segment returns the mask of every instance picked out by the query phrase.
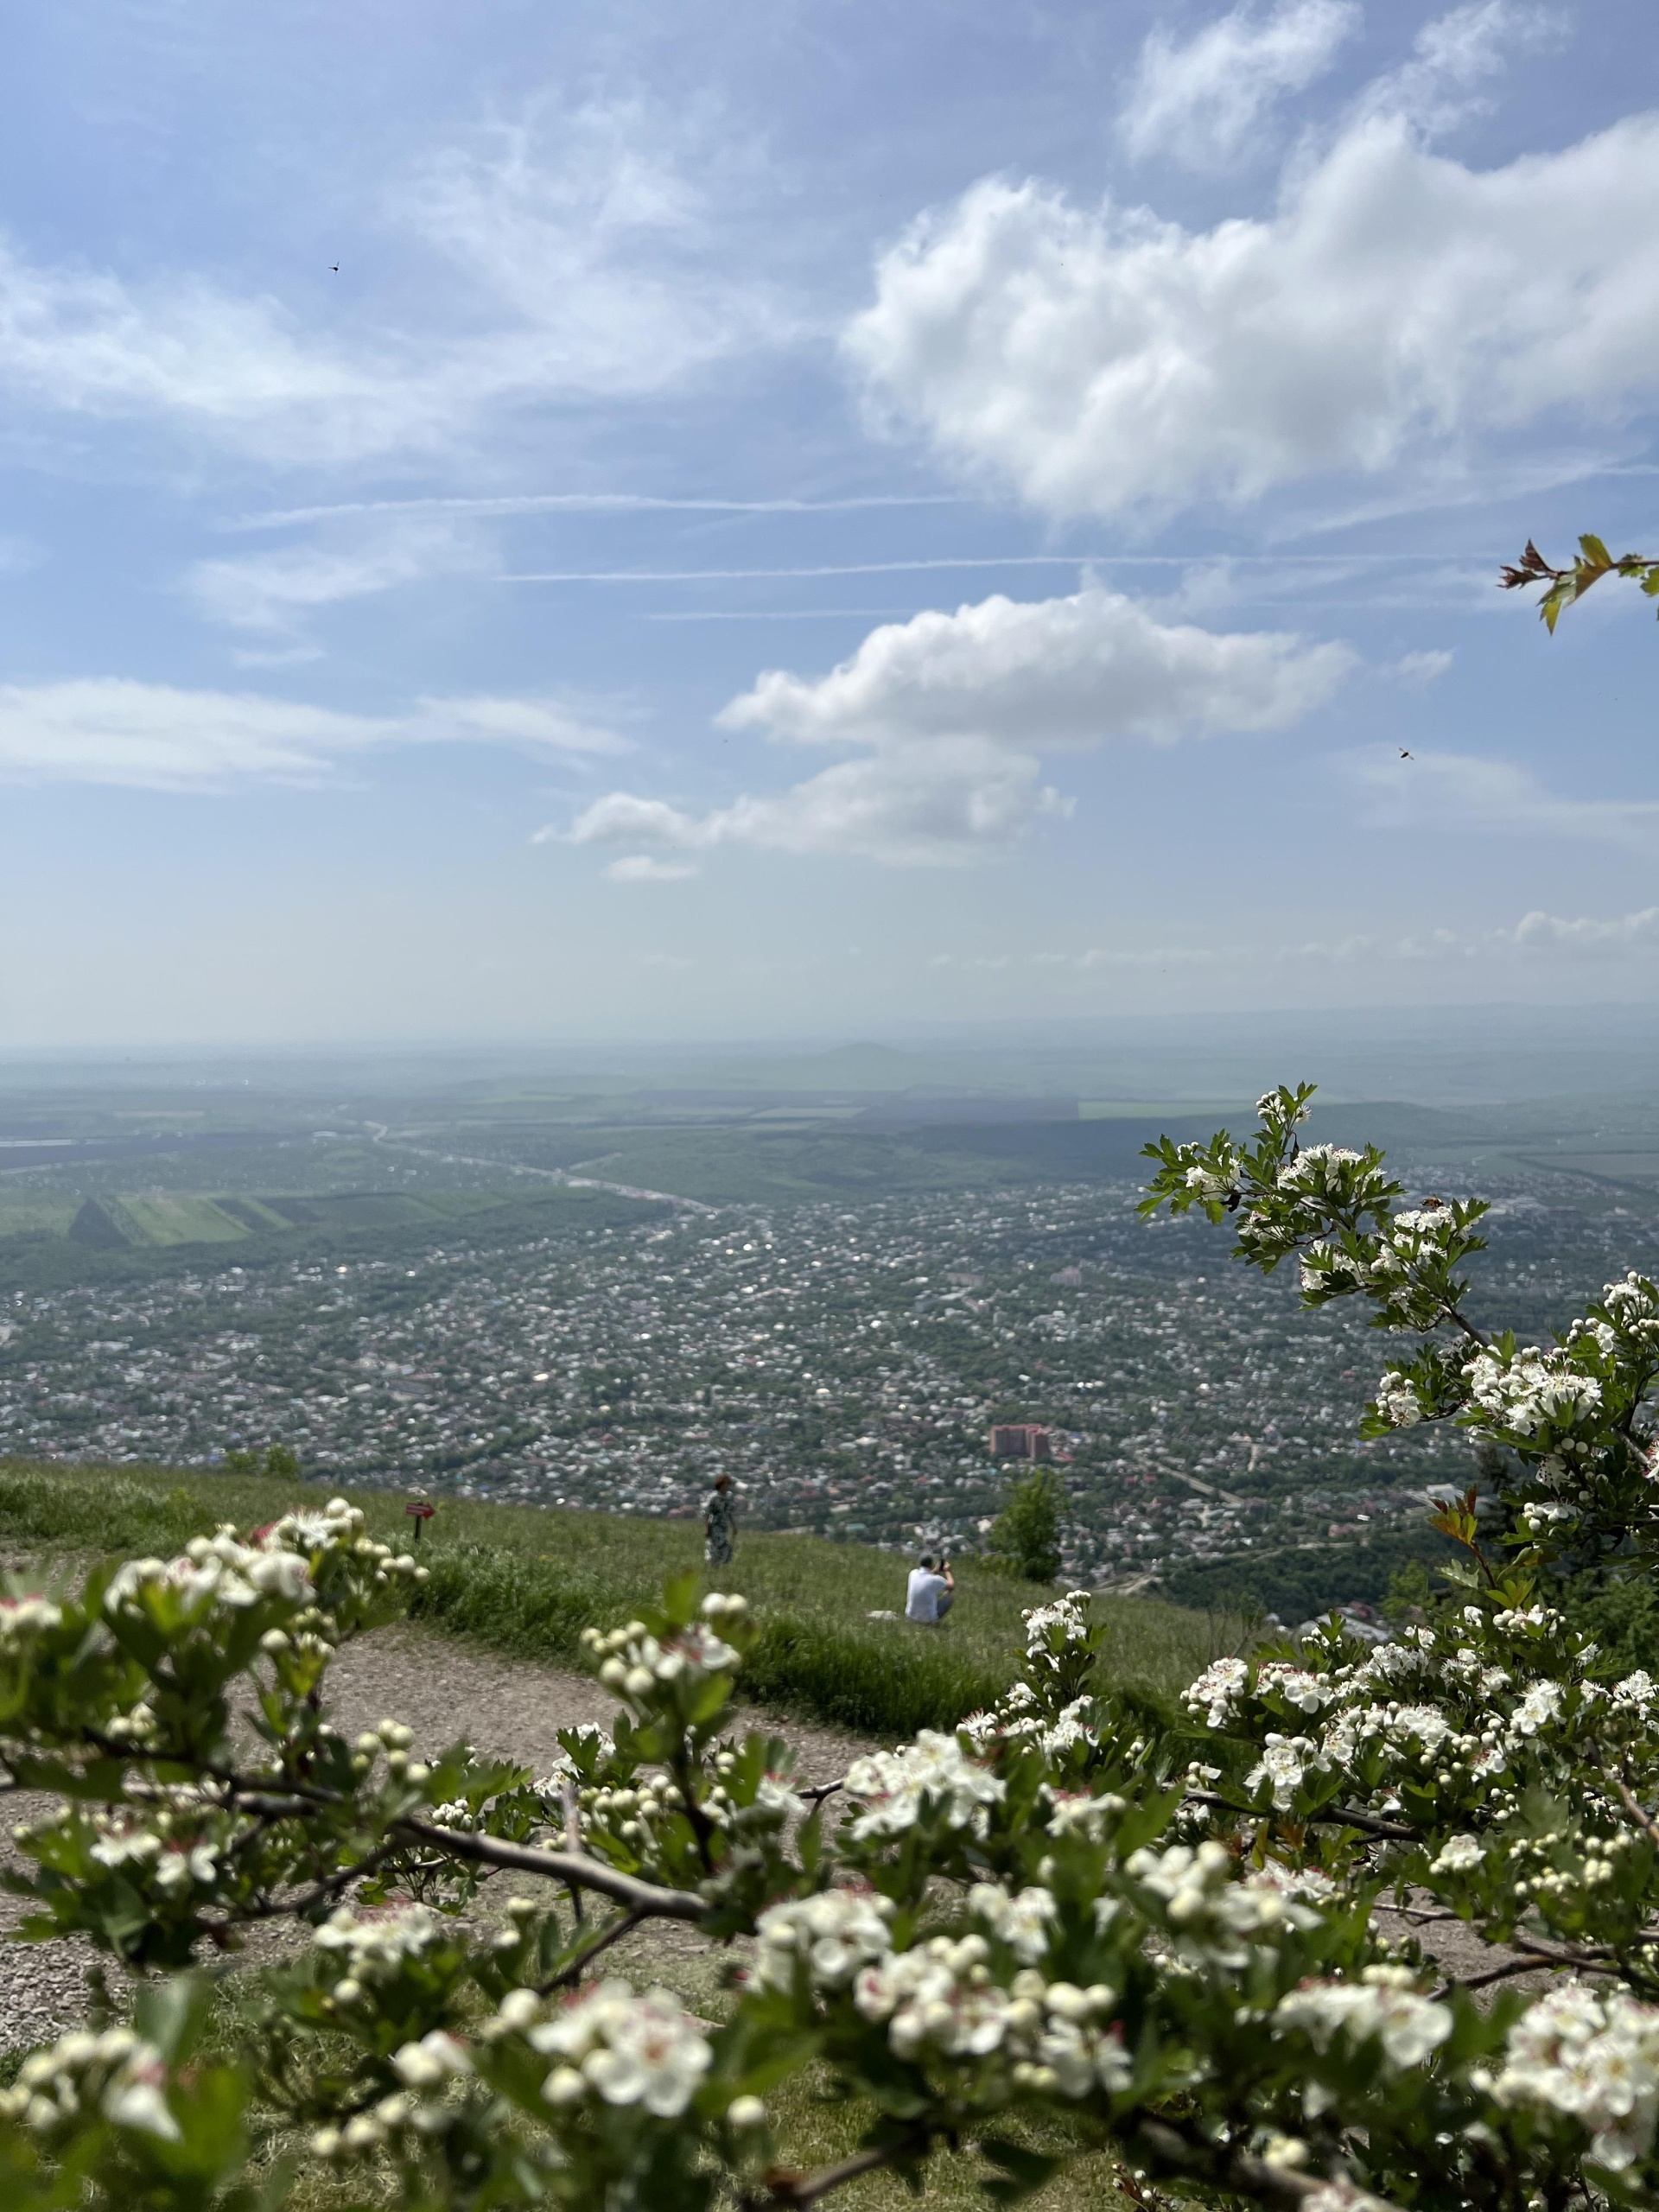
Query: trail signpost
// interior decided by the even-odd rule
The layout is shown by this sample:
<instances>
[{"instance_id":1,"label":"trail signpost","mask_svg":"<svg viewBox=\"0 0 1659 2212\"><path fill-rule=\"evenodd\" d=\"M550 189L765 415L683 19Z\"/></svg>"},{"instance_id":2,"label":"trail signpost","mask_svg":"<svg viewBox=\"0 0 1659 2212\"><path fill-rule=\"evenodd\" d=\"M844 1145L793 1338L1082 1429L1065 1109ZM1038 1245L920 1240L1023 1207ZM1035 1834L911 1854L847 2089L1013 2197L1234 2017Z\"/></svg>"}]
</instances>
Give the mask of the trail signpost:
<instances>
[{"instance_id":1,"label":"trail signpost","mask_svg":"<svg viewBox=\"0 0 1659 2212\"><path fill-rule=\"evenodd\" d=\"M435 1510L431 1503L425 1501L411 1501L406 1504L405 1510L406 1516L414 1519L416 1524L414 1533L415 1540L418 1542L422 1537L424 1523L433 1516Z\"/></svg>"}]
</instances>

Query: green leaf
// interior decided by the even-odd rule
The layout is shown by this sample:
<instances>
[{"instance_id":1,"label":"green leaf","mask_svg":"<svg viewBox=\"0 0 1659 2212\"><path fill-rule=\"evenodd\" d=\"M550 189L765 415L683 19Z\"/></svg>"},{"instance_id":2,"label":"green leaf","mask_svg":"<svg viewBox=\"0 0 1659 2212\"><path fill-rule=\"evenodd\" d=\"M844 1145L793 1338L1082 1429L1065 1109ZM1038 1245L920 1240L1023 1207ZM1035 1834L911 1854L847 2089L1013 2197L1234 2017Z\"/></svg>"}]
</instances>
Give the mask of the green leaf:
<instances>
[{"instance_id":1,"label":"green leaf","mask_svg":"<svg viewBox=\"0 0 1659 2212\"><path fill-rule=\"evenodd\" d=\"M1044 2186L1061 2167L1060 2158L1034 2152L1001 2138L982 2139L978 2146L981 2154L992 2164L1002 2169L1001 2176L982 2181L980 2185L984 2194L1000 2204L1014 2204Z\"/></svg>"},{"instance_id":2,"label":"green leaf","mask_svg":"<svg viewBox=\"0 0 1659 2212\"><path fill-rule=\"evenodd\" d=\"M693 1568L669 1576L664 1583L663 1607L672 1625L678 1628L687 1625L696 1615L700 1577L698 1571Z\"/></svg>"}]
</instances>

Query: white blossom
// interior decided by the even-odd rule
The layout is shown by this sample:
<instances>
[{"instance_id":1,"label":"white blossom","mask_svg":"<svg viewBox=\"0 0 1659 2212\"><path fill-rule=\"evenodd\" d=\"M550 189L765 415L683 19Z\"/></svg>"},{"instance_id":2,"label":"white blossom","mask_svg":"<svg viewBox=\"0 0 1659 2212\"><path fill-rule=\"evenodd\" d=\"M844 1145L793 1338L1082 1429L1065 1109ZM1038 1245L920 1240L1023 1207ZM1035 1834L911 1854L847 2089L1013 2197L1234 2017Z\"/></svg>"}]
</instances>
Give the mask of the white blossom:
<instances>
[{"instance_id":1,"label":"white blossom","mask_svg":"<svg viewBox=\"0 0 1659 2212\"><path fill-rule=\"evenodd\" d=\"M1375 2037L1392 2066L1403 2069L1421 2064L1450 2035L1454 2019L1449 2008L1414 1991L1406 1969L1368 1967L1359 1983L1311 1980L1280 2000L1274 2017L1281 2027L1305 2032L1319 2050L1327 2050L1338 2034L1357 2042Z\"/></svg>"},{"instance_id":2,"label":"white blossom","mask_svg":"<svg viewBox=\"0 0 1659 2212\"><path fill-rule=\"evenodd\" d=\"M889 1900L873 1892L834 1888L810 1897L768 1908L758 1919L756 1975L761 1984L788 1991L793 1985L796 1960L804 1958L815 1986L836 1989L849 1982L861 1966L885 1956L893 1946L888 1923L893 1909Z\"/></svg>"},{"instance_id":3,"label":"white blossom","mask_svg":"<svg viewBox=\"0 0 1659 2212\"><path fill-rule=\"evenodd\" d=\"M527 2039L538 2052L561 2059L544 2083L543 2094L555 2106L573 2102L589 2088L613 2106L640 2106L658 2118L673 2119L683 2113L713 2063L711 2048L699 2024L669 1992L655 1987L637 1997L625 1981L609 1980L574 1994L556 2018L531 2028Z\"/></svg>"},{"instance_id":4,"label":"white blossom","mask_svg":"<svg viewBox=\"0 0 1659 2212\"><path fill-rule=\"evenodd\" d=\"M1058 1920L1058 1908L1051 1891L1040 1886L1028 1886L1014 1896L993 1883L977 1883L970 1887L967 1900L969 1910L995 1937L1006 1943L1023 1965L1034 1965L1046 1952L1052 1930Z\"/></svg>"},{"instance_id":5,"label":"white blossom","mask_svg":"<svg viewBox=\"0 0 1659 2212\"><path fill-rule=\"evenodd\" d=\"M1007 1785L965 1754L956 1736L923 1730L913 1742L892 1753L880 1752L855 1761L849 1770L844 1783L849 1797L866 1807L850 1824L853 1839L899 1835L915 1826L926 1807L942 1811L947 1826L980 1834L986 1833L988 1807L1002 1799Z\"/></svg>"},{"instance_id":6,"label":"white blossom","mask_svg":"<svg viewBox=\"0 0 1659 2212\"><path fill-rule=\"evenodd\" d=\"M1615 1991L1604 1994L1571 1982L1548 1993L1516 2021L1507 2037L1506 2063L1494 2089L1500 2101L1559 2112L1579 2120L1591 2135L1590 2155L1599 2164L1617 2171L1627 2167L1651 2147L1659 2102L1659 2010Z\"/></svg>"},{"instance_id":7,"label":"white blossom","mask_svg":"<svg viewBox=\"0 0 1659 2212\"><path fill-rule=\"evenodd\" d=\"M1430 1866L1430 1873L1454 1875L1470 1872L1484 1864L1484 1850L1478 1838L1471 1834L1459 1834L1449 1838Z\"/></svg>"}]
</instances>

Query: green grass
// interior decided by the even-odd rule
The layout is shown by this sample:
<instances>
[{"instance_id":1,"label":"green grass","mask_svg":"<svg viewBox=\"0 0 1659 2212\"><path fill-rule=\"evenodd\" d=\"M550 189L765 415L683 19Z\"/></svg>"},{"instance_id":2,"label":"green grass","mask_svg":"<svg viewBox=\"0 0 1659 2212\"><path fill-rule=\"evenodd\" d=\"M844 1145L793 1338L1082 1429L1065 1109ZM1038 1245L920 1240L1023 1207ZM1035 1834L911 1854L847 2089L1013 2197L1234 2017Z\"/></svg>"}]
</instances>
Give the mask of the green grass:
<instances>
[{"instance_id":1,"label":"green grass","mask_svg":"<svg viewBox=\"0 0 1659 2212\"><path fill-rule=\"evenodd\" d=\"M795 1536L747 1535L717 1584L749 1598L761 1630L742 1681L743 1695L780 1713L813 1717L864 1734L894 1738L925 1726L946 1727L996 1696L1020 1671L1021 1611L1046 1593L963 1561L956 1606L948 1624L937 1633L866 1618L871 1611L901 1607L906 1563L876 1549ZM624 1618L659 1590L665 1574L701 1563L696 1524L456 1500L442 1503L421 1547L431 1579L416 1599L416 1617L434 1629L525 1658L580 1666L582 1629ZM249 1528L276 1516L302 1486L255 1478L155 1469L94 1469L0 1461L0 1541L31 1557L169 1552L225 1519ZM1116 1683L1168 1699L1241 1632L1235 1618L1187 1611L1151 1600L1099 1599L1096 1605L1110 1627L1106 1671ZM410 1537L401 1495L353 1491L377 1535L403 1544Z\"/></svg>"}]
</instances>

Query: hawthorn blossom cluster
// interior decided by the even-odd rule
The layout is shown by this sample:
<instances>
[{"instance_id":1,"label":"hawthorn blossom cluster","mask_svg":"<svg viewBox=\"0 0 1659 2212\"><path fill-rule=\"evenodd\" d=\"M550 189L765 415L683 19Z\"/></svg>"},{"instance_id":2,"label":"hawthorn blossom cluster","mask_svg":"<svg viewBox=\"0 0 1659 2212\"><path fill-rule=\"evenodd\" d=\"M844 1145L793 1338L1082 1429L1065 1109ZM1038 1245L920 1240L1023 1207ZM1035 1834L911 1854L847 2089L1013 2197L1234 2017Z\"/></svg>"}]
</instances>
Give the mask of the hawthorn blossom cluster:
<instances>
[{"instance_id":1,"label":"hawthorn blossom cluster","mask_svg":"<svg viewBox=\"0 0 1659 2212\"><path fill-rule=\"evenodd\" d=\"M293 1607L315 1596L316 1568L331 1554L346 1560L369 1586L382 1590L425 1582L429 1573L408 1553L400 1554L367 1536L364 1512L337 1497L320 1511L293 1512L244 1540L233 1523L222 1524L213 1537L194 1537L181 1554L169 1560L147 1557L126 1561L116 1571L105 1594L105 1608L111 1616L144 1617L149 1599L161 1599L188 1617L238 1612L271 1598Z\"/></svg>"},{"instance_id":2,"label":"hawthorn blossom cluster","mask_svg":"<svg viewBox=\"0 0 1659 2212\"><path fill-rule=\"evenodd\" d=\"M866 2020L887 2026L889 2044L899 2058L985 2059L995 2053L1007 2062L1010 2087L1078 2101L1102 2088L1111 2094L1126 2087L1133 2067L1112 2015L1116 1993L1103 1985L1084 1991L1067 1982L1046 1982L1036 1969L1020 1968L1006 1989L995 1983L987 1963L990 1948L982 1938L971 1935L957 1940L942 1936L862 1971L855 1986L854 2005Z\"/></svg>"},{"instance_id":3,"label":"hawthorn blossom cluster","mask_svg":"<svg viewBox=\"0 0 1659 2212\"><path fill-rule=\"evenodd\" d=\"M543 2096L556 2109L569 2109L595 2095L611 2106L638 2106L661 2120L682 2115L700 2087L712 2063L712 2049L700 2024L668 1991L655 1987L637 1997L625 1981L608 1980L574 1993L554 2017L528 2027L525 2038L535 2051L559 2061L543 2083Z\"/></svg>"},{"instance_id":4,"label":"hawthorn blossom cluster","mask_svg":"<svg viewBox=\"0 0 1659 2212\"><path fill-rule=\"evenodd\" d=\"M1306 2034L1316 2050L1325 2053L1339 2039L1356 2044L1375 2038L1389 2066L1399 2071L1420 2066L1451 2036L1455 2020L1449 2006L1421 1994L1414 1986L1412 1973L1404 1967L1375 1965L1365 1967L1357 1981L1311 1980L1280 1999L1273 2016L1276 2030ZM1323 2107L1320 2095L1304 2093L1305 2108L1314 2117Z\"/></svg>"},{"instance_id":5,"label":"hawthorn blossom cluster","mask_svg":"<svg viewBox=\"0 0 1659 2212\"><path fill-rule=\"evenodd\" d=\"M178 2141L181 2131L166 2101L167 2067L160 2051L126 2026L117 2026L99 2034L79 2029L64 2035L49 2049L34 2052L24 2060L14 2087L0 2093L0 2120L19 2121L36 2135L49 2138L65 2133L86 2117L96 2115L112 2124L168 2141Z\"/></svg>"},{"instance_id":6,"label":"hawthorn blossom cluster","mask_svg":"<svg viewBox=\"0 0 1659 2212\"><path fill-rule=\"evenodd\" d=\"M359 1914L346 1907L339 1908L313 1935L313 1948L329 1962L338 1961L341 1978L334 1984L331 1993L335 2004L350 2005L360 1997L365 1987L391 1980L406 1960L420 1957L439 1940L440 1923L426 1906L416 1905L378 1913Z\"/></svg>"},{"instance_id":7,"label":"hawthorn blossom cluster","mask_svg":"<svg viewBox=\"0 0 1659 2212\"><path fill-rule=\"evenodd\" d=\"M63 1618L62 1608L44 1595L16 1590L9 1593L0 1593L0 1660L24 1655L39 1637L60 1627Z\"/></svg>"},{"instance_id":8,"label":"hawthorn blossom cluster","mask_svg":"<svg viewBox=\"0 0 1659 2212\"><path fill-rule=\"evenodd\" d=\"M416 2138L432 2138L444 2133L458 2117L457 2107L438 2094L453 2083L467 2080L473 2073L472 2061L464 2044L443 2030L432 2030L417 2041L406 2042L391 2056L391 2068L402 2086L366 2109L352 2114L341 2126L325 2126L313 2133L310 2147L317 2157L340 2164L380 2152L410 2130Z\"/></svg>"},{"instance_id":9,"label":"hawthorn blossom cluster","mask_svg":"<svg viewBox=\"0 0 1659 2212\"><path fill-rule=\"evenodd\" d=\"M888 1955L893 1944L889 1924L894 1910L891 1900L871 1891L836 1888L767 1909L758 1918L756 1978L763 1986L792 1990L798 1969L804 1966L811 1986L822 1990L837 1990L848 1985L861 1967Z\"/></svg>"},{"instance_id":10,"label":"hawthorn blossom cluster","mask_svg":"<svg viewBox=\"0 0 1659 2212\"><path fill-rule=\"evenodd\" d=\"M1161 1903L1176 1956L1234 1972L1249 1964L1249 1942L1274 1941L1287 1927L1307 1929L1318 1925L1319 1914L1296 1899L1293 1885L1263 1871L1240 1880L1234 1853L1219 1840L1211 1839L1192 1847L1176 1843L1160 1853L1143 1847L1125 1860L1124 1872Z\"/></svg>"},{"instance_id":11,"label":"hawthorn blossom cluster","mask_svg":"<svg viewBox=\"0 0 1659 2212\"><path fill-rule=\"evenodd\" d=\"M1659 2107L1659 2010L1616 1990L1599 1993L1574 1981L1548 1993L1516 2021L1507 2038L1506 2063L1491 2087L1499 2102L1567 2116L1591 2134L1590 2156L1595 2164L1615 2172L1626 2169L1651 2148Z\"/></svg>"},{"instance_id":12,"label":"hawthorn blossom cluster","mask_svg":"<svg viewBox=\"0 0 1659 2212\"><path fill-rule=\"evenodd\" d=\"M741 1653L721 1632L745 1622L748 1602L740 1595L711 1594L702 1601L702 1619L663 1641L651 1633L644 1622L635 1620L607 1635L591 1628L583 1631L582 1646L599 1662L599 1680L637 1706L652 1698L659 1686L676 1685L690 1689L715 1674L728 1674L741 1666Z\"/></svg>"},{"instance_id":13,"label":"hawthorn blossom cluster","mask_svg":"<svg viewBox=\"0 0 1659 2212\"><path fill-rule=\"evenodd\" d=\"M844 1786L849 1800L862 1808L849 1826L854 1840L901 1836L927 1817L938 1818L945 1827L982 1835L987 1832L988 1808L1002 1801L1007 1783L967 1754L957 1735L925 1730L911 1743L891 1753L880 1752L855 1760L848 1770Z\"/></svg>"}]
</instances>

